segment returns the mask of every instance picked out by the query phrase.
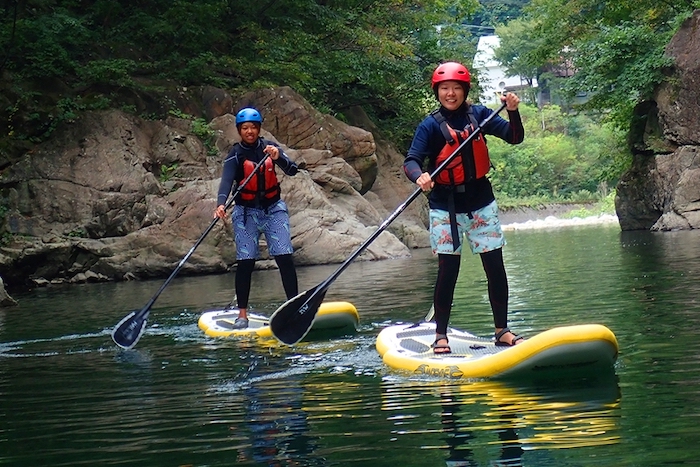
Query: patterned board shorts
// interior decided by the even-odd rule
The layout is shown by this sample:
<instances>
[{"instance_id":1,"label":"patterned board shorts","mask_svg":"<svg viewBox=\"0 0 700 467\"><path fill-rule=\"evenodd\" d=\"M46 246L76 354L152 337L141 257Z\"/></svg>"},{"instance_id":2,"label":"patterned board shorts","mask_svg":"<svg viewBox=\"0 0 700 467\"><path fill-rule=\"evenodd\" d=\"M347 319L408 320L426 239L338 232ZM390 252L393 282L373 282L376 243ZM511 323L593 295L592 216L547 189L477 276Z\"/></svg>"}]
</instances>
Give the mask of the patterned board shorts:
<instances>
[{"instance_id":1,"label":"patterned board shorts","mask_svg":"<svg viewBox=\"0 0 700 467\"><path fill-rule=\"evenodd\" d=\"M461 239L466 236L473 254L483 253L503 247L506 243L498 216L498 205L494 201L488 205L471 213L472 218L466 213L457 213L458 233ZM455 253L452 240L452 233L448 211L435 209L430 209L430 240L433 254L461 254L464 242L460 242L460 246Z\"/></svg>"},{"instance_id":2,"label":"patterned board shorts","mask_svg":"<svg viewBox=\"0 0 700 467\"><path fill-rule=\"evenodd\" d=\"M237 260L256 259L260 258L259 245L260 235L264 233L270 256L276 256L293 253L288 210L284 201L280 200L266 210L235 205L232 214L232 221L236 246Z\"/></svg>"}]
</instances>

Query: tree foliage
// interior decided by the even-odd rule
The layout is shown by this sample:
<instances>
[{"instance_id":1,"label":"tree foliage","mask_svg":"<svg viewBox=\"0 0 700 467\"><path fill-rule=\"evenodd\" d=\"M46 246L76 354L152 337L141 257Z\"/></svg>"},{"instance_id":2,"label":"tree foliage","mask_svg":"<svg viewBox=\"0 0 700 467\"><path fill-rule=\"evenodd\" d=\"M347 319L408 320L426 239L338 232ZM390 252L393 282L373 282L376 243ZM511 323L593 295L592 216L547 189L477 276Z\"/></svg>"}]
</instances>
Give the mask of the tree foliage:
<instances>
[{"instance_id":1,"label":"tree foliage","mask_svg":"<svg viewBox=\"0 0 700 467\"><path fill-rule=\"evenodd\" d=\"M521 104L520 108L527 137L522 144L511 146L495 138L489 138L488 145L494 169L489 175L496 191L505 198L525 198L536 196L554 200L590 200L607 195L608 189L617 183L619 175L627 160L628 151L625 145L622 131L608 123L602 124L583 114L575 115L562 112L558 106L550 105L540 108Z\"/></svg>"},{"instance_id":2,"label":"tree foliage","mask_svg":"<svg viewBox=\"0 0 700 467\"><path fill-rule=\"evenodd\" d=\"M104 104L104 98L116 103L127 92L143 93L144 89L166 81L183 86L210 84L226 88L235 94L259 87L289 85L322 110L340 115L350 106L360 105L388 128L398 129L397 137L407 139L410 130L402 132L420 118L421 107L415 104L425 97L430 72L442 59L473 57L473 46L455 33L461 22L478 8L478 0L270 0L262 3L250 0L176 0L126 3L113 0L82 1L74 0L19 0L5 3L5 14L0 21L0 71L3 75L2 121L13 136L30 141L43 137L63 116L55 103L68 97L84 108ZM40 93L43 103L34 98Z\"/></svg>"},{"instance_id":3,"label":"tree foliage","mask_svg":"<svg viewBox=\"0 0 700 467\"><path fill-rule=\"evenodd\" d=\"M629 129L634 106L644 100L651 99L656 86L667 77L670 59L664 55L664 49L681 21L688 17L700 2L691 0L664 2L645 0L532 0L524 10L523 17L500 24L496 29L501 45L495 56L506 67L511 75L537 76L540 88L545 87L558 97L567 112L574 110L583 111L565 118L570 123L558 133L556 120L547 106L539 110L540 125L531 125L538 120L533 114L529 119L528 137L522 145L499 154L498 163L504 169L494 174L495 185L510 196L540 195L547 193L556 196L599 191L605 194L606 187L613 186L632 160L624 144L624 134ZM585 99L576 99L580 95L585 95Z\"/></svg>"},{"instance_id":4,"label":"tree foliage","mask_svg":"<svg viewBox=\"0 0 700 467\"><path fill-rule=\"evenodd\" d=\"M473 23L482 26L490 26L494 27L500 24L504 24L521 17L523 9L531 0L480 0L480 6L473 18Z\"/></svg>"},{"instance_id":5,"label":"tree foliage","mask_svg":"<svg viewBox=\"0 0 700 467\"><path fill-rule=\"evenodd\" d=\"M558 83L570 99L582 91L589 93L589 99L582 108L605 113L620 127L628 127L633 106L641 100L650 98L656 85L665 78L664 72L670 61L664 54L664 48L676 30L679 22L688 17L700 4L697 0L682 0L674 2L661 2L657 0L532 0L525 10L525 15L513 25L516 33L508 34L510 23L498 30L507 39L501 43L507 50L499 53L514 71L526 63L526 68L538 67L539 72L568 68L574 71L573 76ZM519 34L523 36L522 41L514 38Z\"/></svg>"},{"instance_id":6,"label":"tree foliage","mask_svg":"<svg viewBox=\"0 0 700 467\"><path fill-rule=\"evenodd\" d=\"M532 24L522 19L514 19L506 25L499 25L496 29L496 33L499 37L500 45L494 52L495 57L506 69L509 76L519 76L526 80L529 86L532 86L541 73L542 63L532 58L532 51L536 50L538 45L537 39L532 33ZM538 102L535 95L537 89L531 89L531 95L527 96L530 103Z\"/></svg>"}]
</instances>

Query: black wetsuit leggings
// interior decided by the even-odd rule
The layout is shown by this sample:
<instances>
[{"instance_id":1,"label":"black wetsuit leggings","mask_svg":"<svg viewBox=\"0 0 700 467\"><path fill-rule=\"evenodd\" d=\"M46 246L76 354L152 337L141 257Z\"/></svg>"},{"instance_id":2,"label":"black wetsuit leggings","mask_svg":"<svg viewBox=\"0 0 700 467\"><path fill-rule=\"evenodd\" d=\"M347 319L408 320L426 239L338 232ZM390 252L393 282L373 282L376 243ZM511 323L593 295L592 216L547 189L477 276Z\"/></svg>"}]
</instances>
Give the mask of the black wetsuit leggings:
<instances>
[{"instance_id":1,"label":"black wetsuit leggings","mask_svg":"<svg viewBox=\"0 0 700 467\"><path fill-rule=\"evenodd\" d=\"M461 255L439 254L437 258L439 262L438 273L434 290L434 299L436 330L437 334L446 334L457 280L460 266ZM505 328L507 324L508 302L508 284L501 248L489 252L480 254L481 261L487 278L489 299L493 314L495 328Z\"/></svg>"},{"instance_id":2,"label":"black wetsuit leggings","mask_svg":"<svg viewBox=\"0 0 700 467\"><path fill-rule=\"evenodd\" d=\"M237 265L235 284L238 308L248 308L249 297L250 293L252 279L252 275L256 261L251 259L246 260L238 260ZM274 257L279 269L285 293L288 299L298 295L298 285L296 271L291 253Z\"/></svg>"}]
</instances>

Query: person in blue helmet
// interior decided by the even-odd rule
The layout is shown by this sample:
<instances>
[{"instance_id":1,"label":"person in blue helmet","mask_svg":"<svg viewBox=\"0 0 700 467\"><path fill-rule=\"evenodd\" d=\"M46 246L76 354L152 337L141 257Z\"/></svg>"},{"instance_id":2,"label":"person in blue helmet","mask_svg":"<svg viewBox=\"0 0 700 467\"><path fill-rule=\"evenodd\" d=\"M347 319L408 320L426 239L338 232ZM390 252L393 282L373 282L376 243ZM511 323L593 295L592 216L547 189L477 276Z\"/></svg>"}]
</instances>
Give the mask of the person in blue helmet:
<instances>
[{"instance_id":1,"label":"person in blue helmet","mask_svg":"<svg viewBox=\"0 0 700 467\"><path fill-rule=\"evenodd\" d=\"M484 106L471 104L466 100L470 87L470 74L465 66L456 62L446 62L436 68L432 77L432 89L441 106L425 118L418 126L404 162L404 170L407 177L424 191L429 191L430 240L433 251L438 257L438 271L434 291L433 304L435 312L436 334L433 350L436 354L450 353L447 331L455 288L459 272L463 239L467 240L472 253L479 254L487 278L489 299L494 319L496 345L516 345L524 339L511 332L507 325L508 301L508 284L502 252L505 241L498 216L498 209L491 184L486 175L491 166L485 137L481 134L474 138L447 167L432 179L430 175L443 161L447 159L481 122L494 111ZM496 115L482 130L483 134L497 137L511 144L520 144L524 138L524 130L518 109L519 99L514 93L503 96L509 120ZM422 168L427 160L427 172Z\"/></svg>"},{"instance_id":2,"label":"person in blue helmet","mask_svg":"<svg viewBox=\"0 0 700 467\"><path fill-rule=\"evenodd\" d=\"M240 110L236 115L236 127L242 141L233 145L223 163L223 170L217 198L217 206L214 215L222 219L226 217L225 204L231 192L234 182L239 183L248 177L265 155L269 157L241 190L237 196L231 216L236 247L237 265L235 283L236 296L239 313L233 328L242 329L248 326L247 312L253 272L256 261L260 257L259 246L260 235L264 233L269 253L277 262L287 300L298 294L298 283L293 257L289 216L287 206L281 198L280 184L275 172L275 166L291 177L298 172L298 167L277 144L259 136L263 119L258 110L248 107Z\"/></svg>"}]
</instances>

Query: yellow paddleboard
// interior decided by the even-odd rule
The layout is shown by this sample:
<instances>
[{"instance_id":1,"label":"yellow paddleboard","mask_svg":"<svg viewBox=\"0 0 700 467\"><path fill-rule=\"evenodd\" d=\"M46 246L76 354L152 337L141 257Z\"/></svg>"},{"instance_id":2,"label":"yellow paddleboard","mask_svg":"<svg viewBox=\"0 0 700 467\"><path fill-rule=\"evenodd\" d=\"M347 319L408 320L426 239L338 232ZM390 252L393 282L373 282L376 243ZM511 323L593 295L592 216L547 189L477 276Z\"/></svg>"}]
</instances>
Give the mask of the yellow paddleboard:
<instances>
[{"instance_id":1,"label":"yellow paddleboard","mask_svg":"<svg viewBox=\"0 0 700 467\"><path fill-rule=\"evenodd\" d=\"M384 328L377 337L376 347L383 360L389 367L414 373L454 379L465 378L495 378L548 376L566 371L585 372L612 371L618 354L618 343L612 331L603 325L592 324L558 327L540 333L513 347L496 346L494 340L477 337L467 332L452 328L448 329L448 338L452 353L435 355L431 346L435 339L435 323L424 323L394 325Z\"/></svg>"},{"instance_id":2,"label":"yellow paddleboard","mask_svg":"<svg viewBox=\"0 0 700 467\"><path fill-rule=\"evenodd\" d=\"M205 311L198 320L198 326L210 337L232 337L255 336L263 338L273 338L269 323L269 317L248 312L249 326L244 329L233 329L233 324L238 316L238 308ZM320 305L307 338L312 339L321 335L331 337L356 333L359 322L359 315L354 305L348 302L325 302Z\"/></svg>"}]
</instances>

